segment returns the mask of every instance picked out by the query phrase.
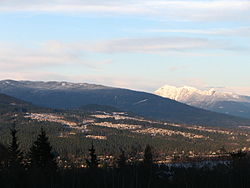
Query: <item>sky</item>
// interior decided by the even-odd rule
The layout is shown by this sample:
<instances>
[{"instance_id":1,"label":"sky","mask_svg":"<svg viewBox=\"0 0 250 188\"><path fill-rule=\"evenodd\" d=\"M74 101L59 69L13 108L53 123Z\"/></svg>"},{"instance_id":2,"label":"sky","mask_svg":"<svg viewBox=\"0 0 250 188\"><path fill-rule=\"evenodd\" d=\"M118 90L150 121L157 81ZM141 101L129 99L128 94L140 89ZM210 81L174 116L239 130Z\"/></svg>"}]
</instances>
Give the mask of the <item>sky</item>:
<instances>
[{"instance_id":1,"label":"sky","mask_svg":"<svg viewBox=\"0 0 250 188\"><path fill-rule=\"evenodd\" d=\"M200 89L213 88L225 91L230 91L250 96L250 1L240 0L116 0L0 0L0 79L31 80L83 82L100 84L151 92L166 84L177 86L182 86L186 85L196 87Z\"/></svg>"}]
</instances>

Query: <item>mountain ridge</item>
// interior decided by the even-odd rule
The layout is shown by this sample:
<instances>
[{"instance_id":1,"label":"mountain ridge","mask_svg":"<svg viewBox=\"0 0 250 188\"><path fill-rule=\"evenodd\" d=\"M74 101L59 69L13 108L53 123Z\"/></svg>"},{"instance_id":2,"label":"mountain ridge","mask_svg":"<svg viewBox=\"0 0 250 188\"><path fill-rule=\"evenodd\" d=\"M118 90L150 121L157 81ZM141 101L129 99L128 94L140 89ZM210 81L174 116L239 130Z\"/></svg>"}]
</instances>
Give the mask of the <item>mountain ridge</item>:
<instances>
[{"instance_id":1,"label":"mountain ridge","mask_svg":"<svg viewBox=\"0 0 250 188\"><path fill-rule=\"evenodd\" d=\"M250 97L248 96L239 95L235 93L229 92L221 92L214 89L206 90L200 90L193 87L183 86L185 87L178 87L166 85L155 91L157 95L175 100L189 105L204 109L222 113L238 116L248 118L250 118L250 104Z\"/></svg>"},{"instance_id":2,"label":"mountain ridge","mask_svg":"<svg viewBox=\"0 0 250 188\"><path fill-rule=\"evenodd\" d=\"M250 120L248 119L234 117L216 113L197 108L152 94L144 92L118 88L106 87L107 86L86 85L77 84L73 87L76 89L69 88L60 82L48 82L16 81L4 80L0 82L0 92L1 92L32 103L39 106L51 108L64 109L71 109L78 108L82 106L90 104L105 105L111 106L124 111L131 112L144 117L152 119L171 122L197 125L218 126L227 126L250 125ZM51 87L55 85L59 87ZM68 83L69 86L72 83Z\"/></svg>"}]
</instances>

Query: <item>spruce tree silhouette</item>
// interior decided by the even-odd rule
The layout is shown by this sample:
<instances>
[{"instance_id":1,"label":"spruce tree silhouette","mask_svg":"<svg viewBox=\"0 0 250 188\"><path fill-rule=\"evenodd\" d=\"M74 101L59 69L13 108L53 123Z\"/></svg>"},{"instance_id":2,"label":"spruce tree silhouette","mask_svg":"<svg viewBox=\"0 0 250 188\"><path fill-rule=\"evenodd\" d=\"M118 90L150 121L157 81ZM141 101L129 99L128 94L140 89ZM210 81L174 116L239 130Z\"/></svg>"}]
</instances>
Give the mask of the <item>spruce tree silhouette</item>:
<instances>
[{"instance_id":1,"label":"spruce tree silhouette","mask_svg":"<svg viewBox=\"0 0 250 188\"><path fill-rule=\"evenodd\" d=\"M47 136L46 133L42 127L41 130L41 131L37 138L37 139L33 144L30 150L30 152L31 166L36 168L43 169L52 170L52 171L56 170L57 164L56 166L55 158L52 152L52 146L51 146Z\"/></svg>"},{"instance_id":2,"label":"spruce tree silhouette","mask_svg":"<svg viewBox=\"0 0 250 188\"><path fill-rule=\"evenodd\" d=\"M0 169L6 166L7 161L8 161L9 154L8 150L5 146L0 143Z\"/></svg>"},{"instance_id":3,"label":"spruce tree silhouette","mask_svg":"<svg viewBox=\"0 0 250 188\"><path fill-rule=\"evenodd\" d=\"M8 165L9 168L21 168L22 166L23 153L20 149L19 142L18 144L16 135L17 131L15 127L15 125L10 131L12 138L12 140L9 146L8 151L9 154Z\"/></svg>"},{"instance_id":4,"label":"spruce tree silhouette","mask_svg":"<svg viewBox=\"0 0 250 188\"><path fill-rule=\"evenodd\" d=\"M151 145L147 145L144 151L143 166L142 171L143 169L142 176L143 181L144 179L143 183L143 187L149 187L147 188L151 187L152 180L153 164L153 157L152 150L150 146Z\"/></svg>"},{"instance_id":5,"label":"spruce tree silhouette","mask_svg":"<svg viewBox=\"0 0 250 188\"><path fill-rule=\"evenodd\" d=\"M153 164L153 158L152 151L150 145L147 145L145 149L144 154L143 163L145 167L151 167Z\"/></svg>"},{"instance_id":6,"label":"spruce tree silhouette","mask_svg":"<svg viewBox=\"0 0 250 188\"><path fill-rule=\"evenodd\" d=\"M91 148L89 150L90 160L86 159L87 166L90 168L97 168L99 163L99 159L98 161L97 156L95 153L95 149L93 144L92 142Z\"/></svg>"},{"instance_id":7,"label":"spruce tree silhouette","mask_svg":"<svg viewBox=\"0 0 250 188\"><path fill-rule=\"evenodd\" d=\"M126 167L126 160L127 160L125 155L125 151L123 150L121 150L121 154L120 154L118 159L117 162L118 168L122 168Z\"/></svg>"}]
</instances>

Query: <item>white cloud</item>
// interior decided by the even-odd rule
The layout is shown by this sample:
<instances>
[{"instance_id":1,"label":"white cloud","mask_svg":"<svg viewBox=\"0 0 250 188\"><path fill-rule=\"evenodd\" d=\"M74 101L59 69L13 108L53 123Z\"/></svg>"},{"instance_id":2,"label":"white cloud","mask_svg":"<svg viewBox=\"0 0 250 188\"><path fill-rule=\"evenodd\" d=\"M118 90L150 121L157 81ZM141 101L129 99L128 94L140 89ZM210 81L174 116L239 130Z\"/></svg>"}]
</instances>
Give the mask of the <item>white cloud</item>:
<instances>
[{"instance_id":1,"label":"white cloud","mask_svg":"<svg viewBox=\"0 0 250 188\"><path fill-rule=\"evenodd\" d=\"M113 63L112 54L117 53L141 53L150 54L196 56L215 56L219 54L206 52L210 49L224 51L218 55L222 56L227 54L226 50L230 50L228 54L232 54L235 50L237 53L241 51L245 52L244 48L238 48L227 42L221 42L199 38L177 37L174 38L170 37L162 37L160 38L126 38L94 43L77 41L78 42L67 43L56 41L52 41L36 44L22 45L18 44L0 43L0 62L1 72L9 70L33 70L42 68L51 69L61 69L76 67L82 68L85 67L97 70L101 70L105 65ZM97 57L101 54L109 55L109 58Z\"/></svg>"},{"instance_id":2,"label":"white cloud","mask_svg":"<svg viewBox=\"0 0 250 188\"><path fill-rule=\"evenodd\" d=\"M91 1L67 0L59 1L55 0L47 1L36 1L32 0L20 1L0 1L0 11L18 11L41 12L53 12L76 13L88 14L91 13L97 14L118 15L133 15L154 16L168 19L181 20L204 21L250 21L250 1L244 0L222 0L208 1L186 0L159 0L153 1L145 0L125 1L119 0L115 1L113 0L109 1L99 0Z\"/></svg>"},{"instance_id":3,"label":"white cloud","mask_svg":"<svg viewBox=\"0 0 250 188\"><path fill-rule=\"evenodd\" d=\"M32 46L28 47L22 45L16 44L0 44L0 60L1 72L8 70L18 69L19 70L33 70L39 68L45 67L47 68L68 66L89 67L87 68L97 69L101 68L103 65L107 64L112 63L112 59L104 59L100 61L93 60L92 61L81 46L82 45L70 43L69 44L63 43L56 41L50 41L40 44L36 44Z\"/></svg>"},{"instance_id":4,"label":"white cloud","mask_svg":"<svg viewBox=\"0 0 250 188\"><path fill-rule=\"evenodd\" d=\"M161 33L178 33L193 34L210 35L228 36L230 37L234 36L239 37L250 37L250 27L241 27L237 28L224 28L208 29L204 30L196 29L150 29L146 30L146 32Z\"/></svg>"},{"instance_id":5,"label":"white cloud","mask_svg":"<svg viewBox=\"0 0 250 188\"><path fill-rule=\"evenodd\" d=\"M202 50L205 54L207 50L230 50L230 54L233 51L245 51L244 47L235 46L227 41L222 41L210 40L203 38L181 37L155 37L151 38L130 38L118 39L109 41L99 42L95 44L89 45L85 50L91 50L95 52L104 53L137 53L160 54L169 54L190 55L201 55Z\"/></svg>"}]
</instances>

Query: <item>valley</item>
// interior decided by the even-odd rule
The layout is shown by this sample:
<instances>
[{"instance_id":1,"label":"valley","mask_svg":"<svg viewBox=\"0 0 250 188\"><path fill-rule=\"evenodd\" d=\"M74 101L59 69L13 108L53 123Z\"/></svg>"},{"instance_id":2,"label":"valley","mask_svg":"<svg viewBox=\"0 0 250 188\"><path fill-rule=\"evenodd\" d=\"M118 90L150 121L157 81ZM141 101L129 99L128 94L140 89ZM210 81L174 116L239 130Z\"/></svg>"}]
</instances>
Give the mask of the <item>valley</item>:
<instances>
[{"instance_id":1,"label":"valley","mask_svg":"<svg viewBox=\"0 0 250 188\"><path fill-rule=\"evenodd\" d=\"M8 113L8 119L11 115L16 121L16 126L19 131L20 142L25 143L24 149L27 151L37 131L43 126L49 134L52 144L58 154L65 157L84 156L87 154L87 149L92 141L95 145L99 155L116 156L119 154L121 147L125 150L133 153L133 149L139 156L146 144L152 145L158 157L157 160L161 161L166 159L173 160L173 156L186 157L197 157L204 156L202 158L223 156L227 153L221 153L219 148L224 148L228 152L236 151L240 149L246 150L250 150L250 130L239 127L237 128L219 128L199 126L194 126L179 124L173 124L159 121L151 120L136 116L131 116L123 112L88 111L82 112L61 111L61 112L46 113L42 112ZM8 144L9 138L9 129L13 125L7 120L5 123L1 122L0 131L1 137L0 142Z\"/></svg>"},{"instance_id":2,"label":"valley","mask_svg":"<svg viewBox=\"0 0 250 188\"><path fill-rule=\"evenodd\" d=\"M70 0L23 0L0 0L0 183L0 188L250 188L250 63L249 59L250 39L250 0Z\"/></svg>"}]
</instances>

